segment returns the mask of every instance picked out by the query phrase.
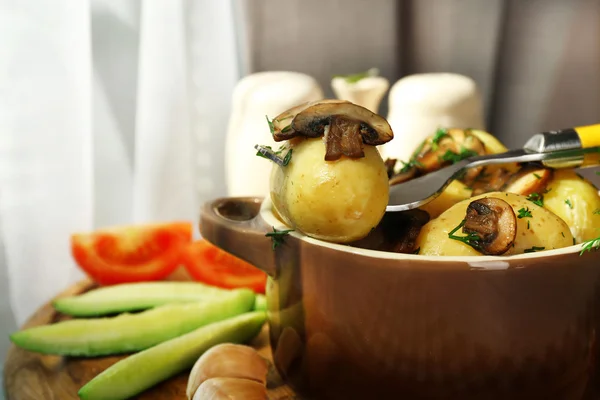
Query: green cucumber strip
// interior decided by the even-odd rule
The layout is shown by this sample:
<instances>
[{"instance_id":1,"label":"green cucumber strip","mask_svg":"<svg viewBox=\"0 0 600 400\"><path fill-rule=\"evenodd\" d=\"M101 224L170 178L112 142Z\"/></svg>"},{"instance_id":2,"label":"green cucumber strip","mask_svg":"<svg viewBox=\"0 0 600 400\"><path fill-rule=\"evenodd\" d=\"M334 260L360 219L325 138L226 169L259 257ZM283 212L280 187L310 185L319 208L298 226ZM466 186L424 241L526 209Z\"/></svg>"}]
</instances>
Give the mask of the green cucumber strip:
<instances>
[{"instance_id":1,"label":"green cucumber strip","mask_svg":"<svg viewBox=\"0 0 600 400\"><path fill-rule=\"evenodd\" d=\"M115 317L95 319L78 319L30 328L14 333L10 338L14 344L26 350L48 354L75 356L99 356L133 352L149 348L157 344L192 331L202 326L252 311L255 303L255 293L249 289L236 290L221 298L192 303L164 305L135 314L122 314Z\"/></svg>"},{"instance_id":2,"label":"green cucumber strip","mask_svg":"<svg viewBox=\"0 0 600 400\"><path fill-rule=\"evenodd\" d=\"M216 287L197 282L168 282L163 281L159 282L126 283L97 288L80 295L60 298L53 301L53 306L59 311L65 314L77 317L93 317L130 311L137 311L171 303L193 302L208 299L216 298L230 292L231 290Z\"/></svg>"},{"instance_id":3,"label":"green cucumber strip","mask_svg":"<svg viewBox=\"0 0 600 400\"><path fill-rule=\"evenodd\" d=\"M266 296L261 294L256 294L254 308L254 310L261 311L266 311L267 309L267 303Z\"/></svg>"},{"instance_id":4,"label":"green cucumber strip","mask_svg":"<svg viewBox=\"0 0 600 400\"><path fill-rule=\"evenodd\" d=\"M258 334L266 319L266 313L261 311L247 313L202 327L192 332L130 356L116 363L95 377L79 390L79 397L84 400L121 400L130 398L173 376L190 368L205 351L218 344L225 343L243 343L247 342Z\"/></svg>"}]
</instances>

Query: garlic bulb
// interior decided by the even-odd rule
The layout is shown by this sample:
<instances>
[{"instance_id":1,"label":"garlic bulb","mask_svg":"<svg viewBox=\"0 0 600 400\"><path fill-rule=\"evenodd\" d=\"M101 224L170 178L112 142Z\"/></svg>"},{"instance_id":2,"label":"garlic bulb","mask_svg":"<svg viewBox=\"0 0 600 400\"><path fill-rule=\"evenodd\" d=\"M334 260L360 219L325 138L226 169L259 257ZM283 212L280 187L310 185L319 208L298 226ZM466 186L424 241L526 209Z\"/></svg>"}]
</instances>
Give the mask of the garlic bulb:
<instances>
[{"instance_id":1,"label":"garlic bulb","mask_svg":"<svg viewBox=\"0 0 600 400\"><path fill-rule=\"evenodd\" d=\"M216 346L210 349L201 356L196 362L189 376L186 394L189 399L196 398L194 395L203 383L214 378L236 378L256 383L260 386L265 386L268 369L267 361L259 355L257 351L251 347L243 345L225 343ZM225 390L222 386L229 381L224 383L219 381L218 390Z\"/></svg>"},{"instance_id":2,"label":"garlic bulb","mask_svg":"<svg viewBox=\"0 0 600 400\"><path fill-rule=\"evenodd\" d=\"M265 385L252 380L239 378L218 377L209 379L203 382L193 396L192 400L267 400L267 393Z\"/></svg>"}]
</instances>

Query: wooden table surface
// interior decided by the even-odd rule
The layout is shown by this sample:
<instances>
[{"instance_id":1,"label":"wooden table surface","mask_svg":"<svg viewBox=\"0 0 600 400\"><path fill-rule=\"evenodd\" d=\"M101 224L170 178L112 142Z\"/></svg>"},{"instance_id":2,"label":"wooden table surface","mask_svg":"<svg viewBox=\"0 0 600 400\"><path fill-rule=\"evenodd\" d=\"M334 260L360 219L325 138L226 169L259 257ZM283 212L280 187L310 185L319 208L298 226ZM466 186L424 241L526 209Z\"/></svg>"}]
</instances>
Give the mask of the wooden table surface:
<instances>
[{"instance_id":1,"label":"wooden table surface","mask_svg":"<svg viewBox=\"0 0 600 400\"><path fill-rule=\"evenodd\" d=\"M79 400L77 392L86 383L105 369L124 357L120 356L89 358L78 358L47 355L25 351L11 344L4 369L4 381L7 400ZM171 400L186 399L186 389L189 370L179 375L159 384L136 397L142 400ZM284 384L271 363L268 379L268 400L302 399ZM29 327L57 322L69 318L57 312L49 302L39 309L23 327ZM265 358L271 360L271 351L268 341L268 329L266 324L262 331L251 343ZM58 296L70 296L85 292L96 285L87 279L72 286ZM185 280L189 279L183 271L177 271L169 280Z\"/></svg>"}]
</instances>

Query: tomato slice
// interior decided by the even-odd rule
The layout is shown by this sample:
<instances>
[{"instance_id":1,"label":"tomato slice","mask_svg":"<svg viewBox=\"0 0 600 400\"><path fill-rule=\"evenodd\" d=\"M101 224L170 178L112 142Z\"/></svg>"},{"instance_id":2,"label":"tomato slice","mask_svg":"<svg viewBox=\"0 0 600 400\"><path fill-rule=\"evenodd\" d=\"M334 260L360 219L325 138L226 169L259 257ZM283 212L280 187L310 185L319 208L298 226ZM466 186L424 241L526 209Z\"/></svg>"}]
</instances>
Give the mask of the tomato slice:
<instances>
[{"instance_id":1,"label":"tomato slice","mask_svg":"<svg viewBox=\"0 0 600 400\"><path fill-rule=\"evenodd\" d=\"M267 277L265 273L252 265L221 249L204 240L200 240L192 243L183 251L182 261L191 276L196 280L207 284L230 289L246 287L251 289L258 293L264 294Z\"/></svg>"},{"instance_id":2,"label":"tomato slice","mask_svg":"<svg viewBox=\"0 0 600 400\"><path fill-rule=\"evenodd\" d=\"M87 233L79 233L71 235L71 248L72 254L78 265L92 278L97 282L103 285L131 282L161 280L171 273L180 264L182 249L192 241L192 224L188 222L173 222L170 223L124 226Z\"/></svg>"}]
</instances>

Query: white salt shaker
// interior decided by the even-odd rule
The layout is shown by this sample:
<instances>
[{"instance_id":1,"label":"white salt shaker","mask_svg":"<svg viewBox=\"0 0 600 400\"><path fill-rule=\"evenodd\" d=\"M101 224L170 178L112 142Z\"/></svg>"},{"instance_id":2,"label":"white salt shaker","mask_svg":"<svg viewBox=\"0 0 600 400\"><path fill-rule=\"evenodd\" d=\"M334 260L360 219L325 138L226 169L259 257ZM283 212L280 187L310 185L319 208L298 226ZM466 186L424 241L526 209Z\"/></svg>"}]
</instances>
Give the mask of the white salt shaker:
<instances>
[{"instance_id":1,"label":"white salt shaker","mask_svg":"<svg viewBox=\"0 0 600 400\"><path fill-rule=\"evenodd\" d=\"M406 76L399 80L392 86L389 96L389 112L387 118L394 132L394 139L379 148L384 158L394 158L407 161L412 153L425 138L435 133L438 128L462 128L485 129L483 103L476 83L470 78L462 75L450 73L425 73Z\"/></svg>"},{"instance_id":2,"label":"white salt shaker","mask_svg":"<svg viewBox=\"0 0 600 400\"><path fill-rule=\"evenodd\" d=\"M323 91L315 79L305 74L285 71L271 71L252 74L241 79L237 84L233 92L232 107L227 133L225 153L226 183L229 196L267 196L269 192L269 180L272 167L271 162L263 158L256 156L257 151L253 148L257 144L270 146L276 149L280 145L273 140L266 118L272 119L282 112L292 107L306 102L324 99Z\"/></svg>"}]
</instances>

